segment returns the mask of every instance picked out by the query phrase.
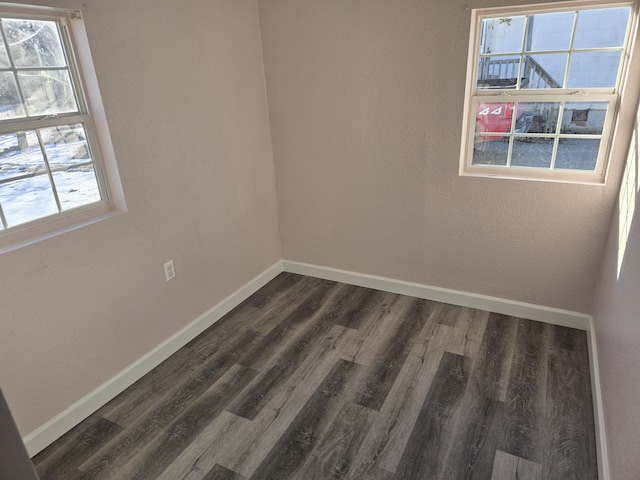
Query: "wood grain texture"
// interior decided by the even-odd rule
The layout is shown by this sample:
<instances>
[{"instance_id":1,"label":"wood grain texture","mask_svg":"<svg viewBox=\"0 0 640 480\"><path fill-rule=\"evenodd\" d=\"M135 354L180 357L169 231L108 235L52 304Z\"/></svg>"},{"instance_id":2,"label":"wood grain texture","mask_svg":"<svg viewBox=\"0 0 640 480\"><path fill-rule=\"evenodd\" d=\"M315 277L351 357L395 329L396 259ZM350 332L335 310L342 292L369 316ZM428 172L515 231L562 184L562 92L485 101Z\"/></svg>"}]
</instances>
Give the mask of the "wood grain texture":
<instances>
[{"instance_id":1,"label":"wood grain texture","mask_svg":"<svg viewBox=\"0 0 640 480\"><path fill-rule=\"evenodd\" d=\"M549 356L547 391L547 402L549 406L547 413L545 450L543 460L543 472L547 478L557 477L569 480L588 480L597 478L596 450L595 439L591 433L594 429L593 410L590 382L587 370L580 365L581 354L568 350L558 349L551 352Z\"/></svg>"},{"instance_id":2,"label":"wood grain texture","mask_svg":"<svg viewBox=\"0 0 640 480\"><path fill-rule=\"evenodd\" d=\"M379 362L379 351L387 342L390 336L394 334L398 324L412 306L414 299L409 297L405 297L398 295L393 295L380 308L376 310L370 319L362 327L360 331L363 333L362 340L357 351L353 352L354 362L363 365L371 366Z\"/></svg>"},{"instance_id":3,"label":"wood grain texture","mask_svg":"<svg viewBox=\"0 0 640 480\"><path fill-rule=\"evenodd\" d=\"M359 287L353 286L350 296L335 307L341 312L339 320L337 319L336 324L341 325L348 328L357 329L361 328L366 321L373 313L385 301L385 293L380 291Z\"/></svg>"},{"instance_id":4,"label":"wood grain texture","mask_svg":"<svg viewBox=\"0 0 640 480\"><path fill-rule=\"evenodd\" d=\"M345 478L352 468L355 456L360 447L365 436L368 432L376 413L370 409L351 403L345 403L342 408L329 427L324 433L320 441L310 454L300 470L299 477L307 479L318 479Z\"/></svg>"},{"instance_id":5,"label":"wood grain texture","mask_svg":"<svg viewBox=\"0 0 640 480\"><path fill-rule=\"evenodd\" d=\"M456 412L462 407L471 373L472 363L469 358L445 352L442 358L436 374L432 381L429 392L414 426L396 473L396 478L443 478L447 457L453 441L456 429Z\"/></svg>"},{"instance_id":6,"label":"wood grain texture","mask_svg":"<svg viewBox=\"0 0 640 480\"><path fill-rule=\"evenodd\" d=\"M194 480L309 479L392 480L442 479L597 479L595 438L586 332L287 273L279 276L113 400L33 459L41 479Z\"/></svg>"},{"instance_id":7,"label":"wood grain texture","mask_svg":"<svg viewBox=\"0 0 640 480\"><path fill-rule=\"evenodd\" d=\"M314 314L318 317L314 321L303 327L296 329L296 333L290 336L290 341L283 340L281 328L274 329L276 340L285 347L278 351L277 358L269 368L253 383L226 409L239 416L252 420L268 402L275 388L293 373L302 363L319 340L325 337L340 316L341 308L323 308L317 307ZM346 301L353 293L353 287L347 286L338 289L328 290L326 294L334 294L333 301L339 304ZM256 367L260 365L261 358L251 362ZM304 313L296 309L292 315L300 316ZM262 342L257 348L265 348ZM271 332L267 337L272 337Z\"/></svg>"},{"instance_id":8,"label":"wood grain texture","mask_svg":"<svg viewBox=\"0 0 640 480\"><path fill-rule=\"evenodd\" d=\"M171 389L167 394L158 396L158 401L151 406L145 414L140 416L123 430L122 435L117 436L94 457L80 466L83 473L82 479L91 479L108 478L111 472L116 471L124 464L141 454L149 442L155 438L159 429L165 429L191 403L195 401L214 384L234 365L241 355L242 346L250 345L255 338L254 332L248 331L239 336L238 343L232 342L206 360L200 368L187 374L181 382L180 388Z\"/></svg>"},{"instance_id":9,"label":"wood grain texture","mask_svg":"<svg viewBox=\"0 0 640 480\"><path fill-rule=\"evenodd\" d=\"M446 347L449 346L448 338L433 335L437 327L438 317L443 304L427 303L421 314L426 317L425 323L391 389L357 455L354 467L348 478L373 478L381 472L395 472L416 420L419 414Z\"/></svg>"},{"instance_id":10,"label":"wood grain texture","mask_svg":"<svg viewBox=\"0 0 640 480\"><path fill-rule=\"evenodd\" d=\"M488 319L480 348L475 362L473 376L471 381L470 390L473 393L490 397L500 401L505 401L518 322L516 318L498 314L491 314Z\"/></svg>"},{"instance_id":11,"label":"wood grain texture","mask_svg":"<svg viewBox=\"0 0 640 480\"><path fill-rule=\"evenodd\" d=\"M374 410L380 410L408 355L424 325L428 317L425 312L429 311L430 302L423 300L415 300L411 306L400 317L398 322L386 322L394 325L393 330L383 335L384 341L380 346L375 357L370 364L369 374L365 386L358 396L357 403Z\"/></svg>"},{"instance_id":12,"label":"wood grain texture","mask_svg":"<svg viewBox=\"0 0 640 480\"><path fill-rule=\"evenodd\" d=\"M499 444L503 428L504 404L490 397L467 394L458 409L455 430L451 436L450 445L443 467L443 474L437 478L465 479L485 479L491 477L496 448Z\"/></svg>"},{"instance_id":13,"label":"wood grain texture","mask_svg":"<svg viewBox=\"0 0 640 480\"><path fill-rule=\"evenodd\" d=\"M149 443L144 454L138 455L129 471L121 471L120 474L134 480L140 480L151 477L156 477L181 453L185 450L204 428L220 414L229 401L233 398L247 385L258 372L236 365L229 370L229 374L225 376L197 400L179 414L175 420Z\"/></svg>"},{"instance_id":14,"label":"wood grain texture","mask_svg":"<svg viewBox=\"0 0 640 480\"><path fill-rule=\"evenodd\" d=\"M93 416L88 419L71 432L66 435L40 454L38 458L37 468L40 476L52 479L60 480L80 476L78 466L91 457L113 438L122 431L122 427L101 417Z\"/></svg>"},{"instance_id":15,"label":"wood grain texture","mask_svg":"<svg viewBox=\"0 0 640 480\"><path fill-rule=\"evenodd\" d=\"M496 449L496 452L491 480L543 480L542 471L542 466L538 463L532 462Z\"/></svg>"},{"instance_id":16,"label":"wood grain texture","mask_svg":"<svg viewBox=\"0 0 640 480\"><path fill-rule=\"evenodd\" d=\"M296 306L294 310L279 319L278 323L252 348L246 351L238 363L257 370L263 370L265 365L280 352L283 347L298 333L300 328L311 324L312 320L319 318L324 311L328 309L330 304L327 300L338 290L339 286L330 282L325 281L314 289L309 296Z\"/></svg>"},{"instance_id":17,"label":"wood grain texture","mask_svg":"<svg viewBox=\"0 0 640 480\"><path fill-rule=\"evenodd\" d=\"M341 350L341 345L349 329L336 325L329 333L327 337L315 347L293 375L279 386L269 402L253 421L246 424L236 422L225 437L225 441L218 445L215 457L220 464L248 477L252 475L269 453L277 439L281 437L335 365L337 360L336 353Z\"/></svg>"},{"instance_id":18,"label":"wood grain texture","mask_svg":"<svg viewBox=\"0 0 640 480\"><path fill-rule=\"evenodd\" d=\"M335 366L320 385L314 394L274 446L268 455L251 477L251 480L262 480L280 478L299 478L299 469L316 445L332 413L339 408L341 399L350 380L359 366L353 363L339 359Z\"/></svg>"},{"instance_id":19,"label":"wood grain texture","mask_svg":"<svg viewBox=\"0 0 640 480\"><path fill-rule=\"evenodd\" d=\"M516 457L520 457L538 463L542 461L542 444L546 429L544 413L546 403L547 365L550 343L551 328L547 325L536 322L520 320L518 325L512 363L510 379L506 395L505 405L504 436L500 449Z\"/></svg>"},{"instance_id":20,"label":"wood grain texture","mask_svg":"<svg viewBox=\"0 0 640 480\"><path fill-rule=\"evenodd\" d=\"M202 480L245 480L246 478L226 468L216 464L207 474Z\"/></svg>"},{"instance_id":21,"label":"wood grain texture","mask_svg":"<svg viewBox=\"0 0 640 480\"><path fill-rule=\"evenodd\" d=\"M448 340L447 352L475 358L480 349L490 313L483 311L468 308L458 307L459 316L455 319L455 325L451 326L441 323L437 325L434 333L444 335Z\"/></svg>"},{"instance_id":22,"label":"wood grain texture","mask_svg":"<svg viewBox=\"0 0 640 480\"><path fill-rule=\"evenodd\" d=\"M230 430L238 424L243 424L245 428L248 427L249 421L225 411L223 411L208 425L198 435L168 466L161 474L157 476L157 480L200 480L218 465L216 455L219 445L223 444Z\"/></svg>"}]
</instances>

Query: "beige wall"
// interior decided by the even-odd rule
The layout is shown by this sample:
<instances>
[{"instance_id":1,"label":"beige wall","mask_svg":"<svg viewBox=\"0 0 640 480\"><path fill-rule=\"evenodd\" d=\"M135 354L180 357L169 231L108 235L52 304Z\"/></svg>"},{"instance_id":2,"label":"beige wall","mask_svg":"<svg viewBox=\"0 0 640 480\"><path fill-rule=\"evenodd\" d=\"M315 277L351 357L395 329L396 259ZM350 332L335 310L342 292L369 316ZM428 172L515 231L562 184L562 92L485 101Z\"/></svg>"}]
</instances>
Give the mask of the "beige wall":
<instances>
[{"instance_id":1,"label":"beige wall","mask_svg":"<svg viewBox=\"0 0 640 480\"><path fill-rule=\"evenodd\" d=\"M459 177L458 168L470 18L469 8L498 5L494 0L448 1L398 0L260 0L270 120L275 160L283 255L287 259L584 312L589 310L623 160L619 154L607 187Z\"/></svg>"},{"instance_id":2,"label":"beige wall","mask_svg":"<svg viewBox=\"0 0 640 480\"><path fill-rule=\"evenodd\" d=\"M0 256L0 382L24 436L120 371L280 258L581 311L589 310L622 168L628 132L621 130L610 183L603 187L467 178L457 176L470 11L459 1L385 0L135 0L41 0L83 10L129 209L125 215L7 254ZM610 296L631 302L637 279L630 270L616 283L606 263L597 311L604 371L613 375L604 381L611 445L624 447L634 427L622 424L634 389L613 373L617 363L638 367L629 339L618 353L619 336L639 334L626 312L606 299ZM275 168L272 153L263 73L258 4L260 9ZM171 257L175 260L178 278L165 284L161 265ZM489 0L471 0L468 7L489 6ZM631 242L638 250L637 220Z\"/></svg>"},{"instance_id":3,"label":"beige wall","mask_svg":"<svg viewBox=\"0 0 640 480\"><path fill-rule=\"evenodd\" d=\"M84 9L85 21L129 210L125 215L0 256L0 383L23 435L32 431L120 371L281 258L273 169L266 103L257 3L252 0L144 0L50 1L54 5ZM162 264L173 257L178 278L166 284Z\"/></svg>"},{"instance_id":4,"label":"beige wall","mask_svg":"<svg viewBox=\"0 0 640 480\"><path fill-rule=\"evenodd\" d=\"M637 452L640 441L640 418L636 412L640 395L640 349L638 345L640 337L640 159L640 139L637 132L640 127L640 110L628 160L628 174L623 177L623 187L612 223L593 309L598 342L599 363L605 421L612 476L614 480L637 480L640 470L640 457Z\"/></svg>"}]
</instances>

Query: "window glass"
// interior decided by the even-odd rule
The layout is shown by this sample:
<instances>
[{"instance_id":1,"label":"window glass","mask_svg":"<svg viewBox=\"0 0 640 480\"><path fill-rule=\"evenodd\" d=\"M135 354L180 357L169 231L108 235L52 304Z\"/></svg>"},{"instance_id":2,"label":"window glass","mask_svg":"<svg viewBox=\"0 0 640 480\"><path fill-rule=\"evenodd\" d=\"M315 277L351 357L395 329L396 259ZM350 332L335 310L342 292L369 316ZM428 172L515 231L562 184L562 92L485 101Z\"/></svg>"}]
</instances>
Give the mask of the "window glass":
<instances>
[{"instance_id":1,"label":"window glass","mask_svg":"<svg viewBox=\"0 0 640 480\"><path fill-rule=\"evenodd\" d=\"M0 68L7 68L11 65L10 64L6 49L4 42L0 42Z\"/></svg>"},{"instance_id":2,"label":"window glass","mask_svg":"<svg viewBox=\"0 0 640 480\"><path fill-rule=\"evenodd\" d=\"M587 171L592 171L596 168L598 151L599 151L601 140L597 139L573 138L560 138L558 146L555 168L560 169L580 170Z\"/></svg>"},{"instance_id":3,"label":"window glass","mask_svg":"<svg viewBox=\"0 0 640 480\"><path fill-rule=\"evenodd\" d=\"M0 185L0 201L7 224L8 229L31 221L58 213L58 209L50 180L46 174L38 176L17 180L6 183Z\"/></svg>"},{"instance_id":4,"label":"window glass","mask_svg":"<svg viewBox=\"0 0 640 480\"><path fill-rule=\"evenodd\" d=\"M575 49L618 47L622 47L624 43L626 35L626 31L631 11L631 7L624 7L620 8L601 9L591 10L584 10L579 12L574 45Z\"/></svg>"},{"instance_id":5,"label":"window glass","mask_svg":"<svg viewBox=\"0 0 640 480\"><path fill-rule=\"evenodd\" d=\"M518 108L521 116L527 118L526 123L526 131L521 132L528 134L555 134L557 130L559 115L561 106L561 102L520 102Z\"/></svg>"},{"instance_id":6,"label":"window glass","mask_svg":"<svg viewBox=\"0 0 640 480\"><path fill-rule=\"evenodd\" d=\"M97 202L101 200L99 188L94 168L92 164L88 164L70 168L64 171L58 171L53 173L54 183L59 196L62 211L66 211L81 206Z\"/></svg>"},{"instance_id":7,"label":"window glass","mask_svg":"<svg viewBox=\"0 0 640 480\"><path fill-rule=\"evenodd\" d=\"M522 51L524 30L526 22L526 16L517 16L513 17L506 17L487 19L483 21L483 35L481 47L481 54L516 53Z\"/></svg>"},{"instance_id":8,"label":"window glass","mask_svg":"<svg viewBox=\"0 0 640 480\"><path fill-rule=\"evenodd\" d=\"M73 125L60 125L55 127L39 129L39 131L49 164L51 168L70 167L82 163L86 163L92 161L88 144L86 140L86 133L83 124L75 124Z\"/></svg>"},{"instance_id":9,"label":"window glass","mask_svg":"<svg viewBox=\"0 0 640 480\"><path fill-rule=\"evenodd\" d=\"M512 157L511 166L542 168L550 168L553 154L554 138L528 137L522 137L520 138L515 138L513 144Z\"/></svg>"},{"instance_id":10,"label":"window glass","mask_svg":"<svg viewBox=\"0 0 640 480\"><path fill-rule=\"evenodd\" d=\"M525 51L534 52L562 50L568 50L570 46L575 16L575 12L560 12L556 13L538 14L529 16L529 25L528 29L529 33L525 47Z\"/></svg>"},{"instance_id":11,"label":"window glass","mask_svg":"<svg viewBox=\"0 0 640 480\"><path fill-rule=\"evenodd\" d=\"M15 77L12 72L4 72L0 71L0 120L5 119L25 117L26 113L20 97L20 95Z\"/></svg>"},{"instance_id":12,"label":"window glass","mask_svg":"<svg viewBox=\"0 0 640 480\"><path fill-rule=\"evenodd\" d=\"M488 56L479 58L477 87L481 89L502 88L516 88L518 76L520 71L520 61L521 57L505 56Z\"/></svg>"},{"instance_id":13,"label":"window glass","mask_svg":"<svg viewBox=\"0 0 640 480\"><path fill-rule=\"evenodd\" d=\"M598 52L575 52L572 56L568 82L568 88L579 88L583 89L594 88L612 88L616 86L622 51L600 51Z\"/></svg>"},{"instance_id":14,"label":"window glass","mask_svg":"<svg viewBox=\"0 0 640 480\"><path fill-rule=\"evenodd\" d=\"M2 26L15 67L66 67L66 61L60 37L56 23L51 21L17 20L13 19L2 19Z\"/></svg>"},{"instance_id":15,"label":"window glass","mask_svg":"<svg viewBox=\"0 0 640 480\"><path fill-rule=\"evenodd\" d=\"M602 135L609 106L607 102L592 102L588 103L582 102L565 102L562 120L561 134L565 134Z\"/></svg>"},{"instance_id":16,"label":"window glass","mask_svg":"<svg viewBox=\"0 0 640 480\"><path fill-rule=\"evenodd\" d=\"M509 141L503 137L493 139L486 136L476 136L476 141L474 145L473 158L473 165L481 165L506 166L508 161Z\"/></svg>"},{"instance_id":17,"label":"window glass","mask_svg":"<svg viewBox=\"0 0 640 480\"><path fill-rule=\"evenodd\" d=\"M523 79L523 88L537 89L560 88L564 87L567 62L569 57L567 53L553 53L549 54L533 54L525 56L525 65Z\"/></svg>"},{"instance_id":18,"label":"window glass","mask_svg":"<svg viewBox=\"0 0 640 480\"><path fill-rule=\"evenodd\" d=\"M19 132L12 134L0 135L0 179L21 177L27 174L31 174L46 171L43 155L39 147L37 136L33 130L26 132Z\"/></svg>"},{"instance_id":19,"label":"window glass","mask_svg":"<svg viewBox=\"0 0 640 480\"><path fill-rule=\"evenodd\" d=\"M75 98L70 76L68 71L48 70L46 71L23 71L18 73L19 82L25 98L25 102L29 116L49 115L53 115L73 112L77 111L77 104Z\"/></svg>"}]
</instances>

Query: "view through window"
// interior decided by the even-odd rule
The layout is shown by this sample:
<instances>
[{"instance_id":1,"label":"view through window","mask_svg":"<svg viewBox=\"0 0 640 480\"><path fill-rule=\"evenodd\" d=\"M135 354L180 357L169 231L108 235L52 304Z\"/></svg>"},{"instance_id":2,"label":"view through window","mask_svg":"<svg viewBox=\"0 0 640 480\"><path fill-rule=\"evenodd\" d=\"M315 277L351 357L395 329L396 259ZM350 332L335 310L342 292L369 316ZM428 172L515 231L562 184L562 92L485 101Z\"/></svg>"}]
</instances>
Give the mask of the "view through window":
<instances>
[{"instance_id":1,"label":"view through window","mask_svg":"<svg viewBox=\"0 0 640 480\"><path fill-rule=\"evenodd\" d=\"M593 5L579 9L554 6L552 10L538 10L508 9L476 11L472 40L474 56L470 61L471 80L467 87L467 134L462 156L462 173L530 178L602 182L606 169L606 161L620 88L621 71L626 57L632 6L617 4L613 6Z\"/></svg>"},{"instance_id":2,"label":"view through window","mask_svg":"<svg viewBox=\"0 0 640 480\"><path fill-rule=\"evenodd\" d=\"M89 113L68 25L74 16L43 16L23 15L18 12L4 13L0 11L0 235L9 235L12 231L99 206L109 204L110 200L101 159Z\"/></svg>"}]
</instances>

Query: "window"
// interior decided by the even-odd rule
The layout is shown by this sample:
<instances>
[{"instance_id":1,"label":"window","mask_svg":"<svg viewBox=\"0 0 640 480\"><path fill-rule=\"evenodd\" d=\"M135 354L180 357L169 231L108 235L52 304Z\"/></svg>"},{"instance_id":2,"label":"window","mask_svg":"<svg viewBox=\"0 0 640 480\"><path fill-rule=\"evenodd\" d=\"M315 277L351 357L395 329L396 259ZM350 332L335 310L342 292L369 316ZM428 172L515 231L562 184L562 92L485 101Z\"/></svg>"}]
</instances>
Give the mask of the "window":
<instances>
[{"instance_id":1,"label":"window","mask_svg":"<svg viewBox=\"0 0 640 480\"><path fill-rule=\"evenodd\" d=\"M24 7L0 4L0 252L8 250L99 220L125 208L107 126L80 13L40 7Z\"/></svg>"},{"instance_id":2,"label":"window","mask_svg":"<svg viewBox=\"0 0 640 480\"><path fill-rule=\"evenodd\" d=\"M593 183L604 183L615 115L618 105L622 75L628 55L629 34L635 3L596 4L585 2L522 7L473 10L465 108L465 118L460 173L464 175L507 177L542 180Z\"/></svg>"}]
</instances>

